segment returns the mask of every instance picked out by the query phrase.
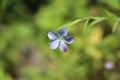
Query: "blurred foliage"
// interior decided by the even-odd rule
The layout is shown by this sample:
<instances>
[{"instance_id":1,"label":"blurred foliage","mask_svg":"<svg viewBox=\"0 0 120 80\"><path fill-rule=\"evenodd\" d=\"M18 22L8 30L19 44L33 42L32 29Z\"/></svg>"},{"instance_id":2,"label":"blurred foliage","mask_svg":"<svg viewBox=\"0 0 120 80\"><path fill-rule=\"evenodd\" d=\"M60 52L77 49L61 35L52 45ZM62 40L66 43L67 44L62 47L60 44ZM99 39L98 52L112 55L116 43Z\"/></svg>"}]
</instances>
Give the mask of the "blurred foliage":
<instances>
[{"instance_id":1,"label":"blurred foliage","mask_svg":"<svg viewBox=\"0 0 120 80\"><path fill-rule=\"evenodd\" d=\"M120 61L119 63L120 57L120 21L115 27L114 26L116 22L114 18L120 18L120 1L116 0L112 1L113 0L0 0L0 80L120 80ZM70 35L74 36L75 40L72 45L68 45L68 49L66 53L61 53L58 49L53 51L49 49L48 42L49 44L49 40L47 37L47 33L52 30L56 31L62 25L72 21L79 18L90 17L92 16L109 17L110 18L99 23L91 27L87 27L85 30L86 34L83 36L83 27L85 22L81 22L77 24L72 26L69 30ZM115 67L111 70L104 68L104 64L108 61L112 61ZM112 34L112 28L114 28L114 32ZM90 20L91 23L94 20Z\"/></svg>"}]
</instances>

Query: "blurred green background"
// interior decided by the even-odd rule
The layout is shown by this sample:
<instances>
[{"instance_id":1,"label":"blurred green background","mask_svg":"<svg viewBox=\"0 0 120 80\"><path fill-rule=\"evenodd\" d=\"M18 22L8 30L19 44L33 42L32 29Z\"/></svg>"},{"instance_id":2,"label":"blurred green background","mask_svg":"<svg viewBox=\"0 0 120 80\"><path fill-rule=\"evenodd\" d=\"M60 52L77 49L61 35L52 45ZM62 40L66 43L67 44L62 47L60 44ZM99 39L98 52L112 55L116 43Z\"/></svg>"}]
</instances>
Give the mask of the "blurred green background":
<instances>
[{"instance_id":1,"label":"blurred green background","mask_svg":"<svg viewBox=\"0 0 120 80\"><path fill-rule=\"evenodd\" d=\"M0 80L120 80L120 23L114 33L112 33L112 28L115 22L112 18L111 14L119 18L120 14L120 0L64 0L0 0ZM89 17L96 16L111 17L111 18L101 22L93 27L87 27L85 36L83 33L83 28L84 22L79 23L71 27L68 35L72 35L75 39L74 44L68 45L68 49L66 53L62 53L57 49L53 51L49 48L48 44L50 41L47 36L47 33L52 30L56 31L62 25L72 21L79 18ZM111 62L113 65L113 69L108 69L104 66L107 62Z\"/></svg>"}]
</instances>

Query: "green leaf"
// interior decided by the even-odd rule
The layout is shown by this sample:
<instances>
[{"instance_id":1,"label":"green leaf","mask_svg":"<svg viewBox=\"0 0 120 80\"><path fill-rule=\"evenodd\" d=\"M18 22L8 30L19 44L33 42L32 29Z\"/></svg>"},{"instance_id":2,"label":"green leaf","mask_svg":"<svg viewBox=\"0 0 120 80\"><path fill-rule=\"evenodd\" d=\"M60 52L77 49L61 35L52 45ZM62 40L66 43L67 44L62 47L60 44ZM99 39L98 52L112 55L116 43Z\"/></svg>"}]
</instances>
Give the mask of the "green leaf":
<instances>
[{"instance_id":1,"label":"green leaf","mask_svg":"<svg viewBox=\"0 0 120 80\"><path fill-rule=\"evenodd\" d=\"M104 20L106 19L104 18L95 18L95 20L88 26L91 27L97 24L98 23L103 21Z\"/></svg>"},{"instance_id":2,"label":"green leaf","mask_svg":"<svg viewBox=\"0 0 120 80\"><path fill-rule=\"evenodd\" d=\"M115 31L119 23L119 20L117 20L114 24L112 30L112 32L116 32Z\"/></svg>"},{"instance_id":3,"label":"green leaf","mask_svg":"<svg viewBox=\"0 0 120 80\"><path fill-rule=\"evenodd\" d=\"M83 35L85 35L85 31L87 27L89 20L88 18L85 22L83 29Z\"/></svg>"}]
</instances>

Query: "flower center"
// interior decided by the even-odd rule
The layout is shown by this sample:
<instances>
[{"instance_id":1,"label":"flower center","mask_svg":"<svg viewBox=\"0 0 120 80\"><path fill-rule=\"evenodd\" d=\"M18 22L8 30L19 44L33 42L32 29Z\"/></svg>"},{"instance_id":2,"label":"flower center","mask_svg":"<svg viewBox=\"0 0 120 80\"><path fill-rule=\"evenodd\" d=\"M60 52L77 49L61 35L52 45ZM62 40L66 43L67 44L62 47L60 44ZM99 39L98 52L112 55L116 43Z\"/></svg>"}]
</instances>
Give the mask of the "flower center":
<instances>
[{"instance_id":1,"label":"flower center","mask_svg":"<svg viewBox=\"0 0 120 80\"><path fill-rule=\"evenodd\" d=\"M63 40L63 38L60 34L58 38L60 41Z\"/></svg>"}]
</instances>

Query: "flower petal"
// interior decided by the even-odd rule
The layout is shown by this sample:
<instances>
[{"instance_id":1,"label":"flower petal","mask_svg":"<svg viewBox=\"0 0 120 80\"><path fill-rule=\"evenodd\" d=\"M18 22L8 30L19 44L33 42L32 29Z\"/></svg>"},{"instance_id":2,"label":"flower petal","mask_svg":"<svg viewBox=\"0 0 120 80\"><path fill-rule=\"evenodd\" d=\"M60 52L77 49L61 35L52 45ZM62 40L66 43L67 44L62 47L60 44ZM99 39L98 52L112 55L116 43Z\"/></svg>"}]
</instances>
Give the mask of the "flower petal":
<instances>
[{"instance_id":1,"label":"flower petal","mask_svg":"<svg viewBox=\"0 0 120 80\"><path fill-rule=\"evenodd\" d=\"M114 63L109 61L110 62L106 62L104 65L105 68L110 70L114 68Z\"/></svg>"},{"instance_id":2,"label":"flower petal","mask_svg":"<svg viewBox=\"0 0 120 80\"><path fill-rule=\"evenodd\" d=\"M52 49L52 50L57 48L59 44L59 40L58 39L49 43L50 49Z\"/></svg>"},{"instance_id":3,"label":"flower petal","mask_svg":"<svg viewBox=\"0 0 120 80\"><path fill-rule=\"evenodd\" d=\"M74 42L74 38L72 37L65 37L64 39L66 43L70 44Z\"/></svg>"},{"instance_id":4,"label":"flower petal","mask_svg":"<svg viewBox=\"0 0 120 80\"><path fill-rule=\"evenodd\" d=\"M66 28L62 28L59 30L59 34L63 36L63 37L67 36L68 30Z\"/></svg>"},{"instance_id":5,"label":"flower petal","mask_svg":"<svg viewBox=\"0 0 120 80\"><path fill-rule=\"evenodd\" d=\"M50 32L48 32L48 38L51 40L56 40L58 37L56 33L52 31Z\"/></svg>"},{"instance_id":6,"label":"flower petal","mask_svg":"<svg viewBox=\"0 0 120 80\"><path fill-rule=\"evenodd\" d=\"M60 51L62 52L66 52L67 50L67 46L63 40L60 42Z\"/></svg>"}]
</instances>

